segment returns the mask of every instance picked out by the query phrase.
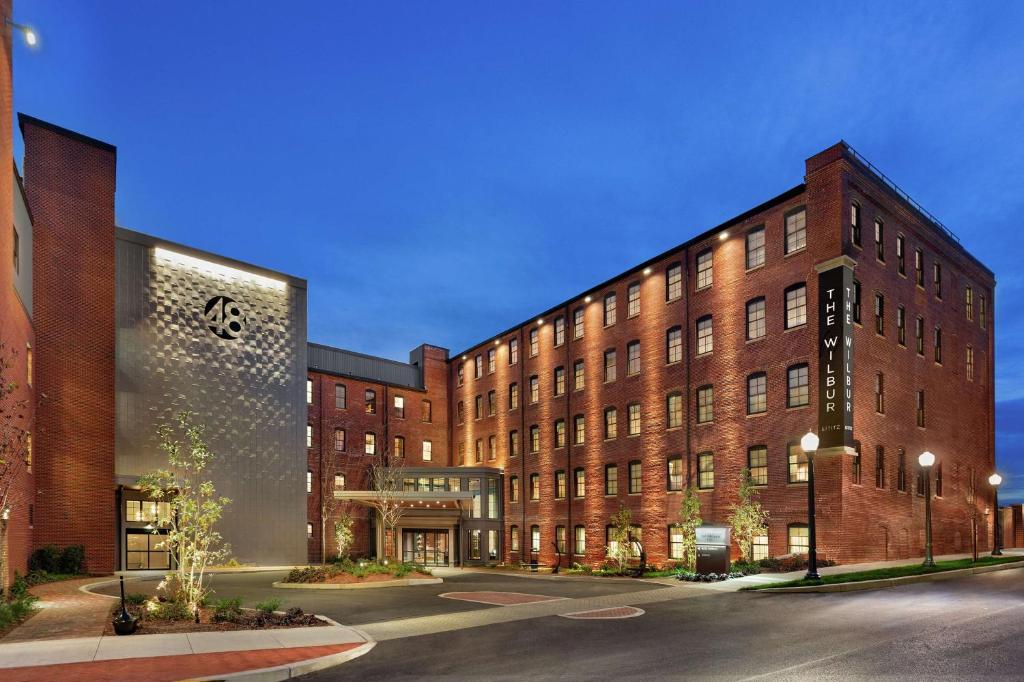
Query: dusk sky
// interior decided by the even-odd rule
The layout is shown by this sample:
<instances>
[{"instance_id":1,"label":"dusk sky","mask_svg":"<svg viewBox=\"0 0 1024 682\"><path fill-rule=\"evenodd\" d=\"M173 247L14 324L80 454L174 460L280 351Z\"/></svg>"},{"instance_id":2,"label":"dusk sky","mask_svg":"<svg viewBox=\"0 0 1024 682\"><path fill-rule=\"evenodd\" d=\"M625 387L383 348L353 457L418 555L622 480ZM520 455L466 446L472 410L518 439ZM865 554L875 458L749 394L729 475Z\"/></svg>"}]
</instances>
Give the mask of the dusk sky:
<instances>
[{"instance_id":1,"label":"dusk sky","mask_svg":"<svg viewBox=\"0 0 1024 682\"><path fill-rule=\"evenodd\" d=\"M180 2L15 0L15 19L38 28L41 47L15 49L15 109L118 145L118 224L306 278L309 282L309 338L315 341L402 360L423 341L458 351L802 182L805 158L844 138L958 234L964 246L997 273L997 454L1007 500L1024 498L1024 275L1018 265L1024 245L1024 30L1024 3L760 3L586 3Z\"/></svg>"}]
</instances>

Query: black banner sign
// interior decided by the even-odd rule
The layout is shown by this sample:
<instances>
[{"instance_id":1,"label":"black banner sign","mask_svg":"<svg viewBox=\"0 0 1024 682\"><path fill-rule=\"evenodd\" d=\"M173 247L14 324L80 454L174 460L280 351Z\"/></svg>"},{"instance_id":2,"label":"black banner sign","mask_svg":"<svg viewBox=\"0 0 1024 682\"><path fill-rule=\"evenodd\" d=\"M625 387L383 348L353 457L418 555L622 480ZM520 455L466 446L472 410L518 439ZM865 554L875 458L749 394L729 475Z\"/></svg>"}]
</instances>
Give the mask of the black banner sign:
<instances>
[{"instance_id":1,"label":"black banner sign","mask_svg":"<svg viewBox=\"0 0 1024 682\"><path fill-rule=\"evenodd\" d=\"M818 282L819 355L818 372L818 394L819 450L845 446L854 447L853 428L853 326L854 284L852 268L846 265L839 265L819 273Z\"/></svg>"}]
</instances>

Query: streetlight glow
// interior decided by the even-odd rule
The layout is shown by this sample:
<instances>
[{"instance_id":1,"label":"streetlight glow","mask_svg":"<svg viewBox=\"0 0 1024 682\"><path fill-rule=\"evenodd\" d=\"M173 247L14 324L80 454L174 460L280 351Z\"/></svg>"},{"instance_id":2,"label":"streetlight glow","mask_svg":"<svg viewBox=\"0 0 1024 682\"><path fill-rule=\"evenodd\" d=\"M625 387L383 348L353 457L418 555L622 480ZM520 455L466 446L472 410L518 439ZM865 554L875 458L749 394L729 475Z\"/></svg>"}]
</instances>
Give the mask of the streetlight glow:
<instances>
[{"instance_id":1,"label":"streetlight glow","mask_svg":"<svg viewBox=\"0 0 1024 682\"><path fill-rule=\"evenodd\" d=\"M819 437L812 431L810 431L802 437L800 443L802 450L806 453L814 453L818 448L820 441Z\"/></svg>"},{"instance_id":2,"label":"streetlight glow","mask_svg":"<svg viewBox=\"0 0 1024 682\"><path fill-rule=\"evenodd\" d=\"M989 477L988 481L992 486L996 487L1000 485L1002 481L1002 477L998 473L994 473Z\"/></svg>"},{"instance_id":3,"label":"streetlight glow","mask_svg":"<svg viewBox=\"0 0 1024 682\"><path fill-rule=\"evenodd\" d=\"M28 46L33 47L37 45L38 41L38 37L34 30L27 28L23 30L26 43Z\"/></svg>"},{"instance_id":4,"label":"streetlight glow","mask_svg":"<svg viewBox=\"0 0 1024 682\"><path fill-rule=\"evenodd\" d=\"M919 455L918 459L919 463L922 467L931 467L935 462L935 455L929 451L925 451Z\"/></svg>"}]
</instances>

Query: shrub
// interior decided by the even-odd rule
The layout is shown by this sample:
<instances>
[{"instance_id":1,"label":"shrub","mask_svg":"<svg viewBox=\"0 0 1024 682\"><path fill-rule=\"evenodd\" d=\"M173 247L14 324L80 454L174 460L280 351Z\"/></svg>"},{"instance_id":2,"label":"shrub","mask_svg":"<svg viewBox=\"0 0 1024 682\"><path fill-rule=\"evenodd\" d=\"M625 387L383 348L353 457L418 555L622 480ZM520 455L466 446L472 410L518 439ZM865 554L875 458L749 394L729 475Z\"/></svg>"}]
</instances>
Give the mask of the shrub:
<instances>
[{"instance_id":1,"label":"shrub","mask_svg":"<svg viewBox=\"0 0 1024 682\"><path fill-rule=\"evenodd\" d=\"M193 616L186 602L182 600L165 601L153 600L148 602L147 616L152 618L162 620L192 620Z\"/></svg>"},{"instance_id":2,"label":"shrub","mask_svg":"<svg viewBox=\"0 0 1024 682\"><path fill-rule=\"evenodd\" d=\"M308 566L301 568L296 568L291 570L286 578L286 582L295 583L311 583L322 582L326 577L327 573L323 568L319 567Z\"/></svg>"},{"instance_id":3,"label":"shrub","mask_svg":"<svg viewBox=\"0 0 1024 682\"><path fill-rule=\"evenodd\" d=\"M734 561L732 565L732 572L739 572L745 575L751 575L759 573L763 570L761 564L757 562Z\"/></svg>"},{"instance_id":4,"label":"shrub","mask_svg":"<svg viewBox=\"0 0 1024 682\"><path fill-rule=\"evenodd\" d=\"M30 572L40 571L48 573L55 573L60 571L62 553L59 547L51 544L40 547L33 551L29 558L28 567Z\"/></svg>"},{"instance_id":5,"label":"shrub","mask_svg":"<svg viewBox=\"0 0 1024 682\"><path fill-rule=\"evenodd\" d=\"M14 579L8 591L10 599L19 599L26 596L28 592L29 585L24 577L15 572Z\"/></svg>"},{"instance_id":6,"label":"shrub","mask_svg":"<svg viewBox=\"0 0 1024 682\"><path fill-rule=\"evenodd\" d=\"M130 593L126 595L126 603L134 605L141 605L145 603L148 599L147 595L140 593Z\"/></svg>"},{"instance_id":7,"label":"shrub","mask_svg":"<svg viewBox=\"0 0 1024 682\"><path fill-rule=\"evenodd\" d=\"M241 615L241 607L242 601L240 597L236 597L231 599L219 599L213 602L212 606L214 611L213 618L214 622L237 622Z\"/></svg>"},{"instance_id":8,"label":"shrub","mask_svg":"<svg viewBox=\"0 0 1024 682\"><path fill-rule=\"evenodd\" d=\"M803 570L808 567L808 554L790 554L777 557L771 557L758 561L759 566L769 572L788 572L792 571ZM823 567L834 566L835 562L826 558L819 556L817 562L819 568Z\"/></svg>"},{"instance_id":9,"label":"shrub","mask_svg":"<svg viewBox=\"0 0 1024 682\"><path fill-rule=\"evenodd\" d=\"M0 628L4 628L17 623L33 611L36 598L30 595L23 595L8 602L0 601Z\"/></svg>"},{"instance_id":10,"label":"shrub","mask_svg":"<svg viewBox=\"0 0 1024 682\"><path fill-rule=\"evenodd\" d=\"M85 563L85 551L83 545L77 544L65 546L61 554L59 564L59 572L72 575L84 573Z\"/></svg>"},{"instance_id":11,"label":"shrub","mask_svg":"<svg viewBox=\"0 0 1024 682\"><path fill-rule=\"evenodd\" d=\"M282 603L280 599L276 598L269 598L269 599L259 602L255 605L257 610L268 615L278 610Z\"/></svg>"}]
</instances>

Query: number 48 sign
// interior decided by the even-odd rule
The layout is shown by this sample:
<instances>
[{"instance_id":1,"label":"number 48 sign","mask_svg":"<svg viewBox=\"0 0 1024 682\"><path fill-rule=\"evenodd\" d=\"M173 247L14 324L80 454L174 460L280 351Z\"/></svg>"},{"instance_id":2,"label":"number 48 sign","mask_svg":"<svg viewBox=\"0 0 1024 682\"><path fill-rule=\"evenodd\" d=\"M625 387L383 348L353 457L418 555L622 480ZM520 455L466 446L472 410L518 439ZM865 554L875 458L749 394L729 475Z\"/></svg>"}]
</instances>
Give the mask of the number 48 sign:
<instances>
[{"instance_id":1,"label":"number 48 sign","mask_svg":"<svg viewBox=\"0 0 1024 682\"><path fill-rule=\"evenodd\" d=\"M241 312L239 304L231 298L226 296L217 296L210 299L205 306L204 316L210 330L217 336L223 339L230 340L237 339L240 335L246 320Z\"/></svg>"}]
</instances>

